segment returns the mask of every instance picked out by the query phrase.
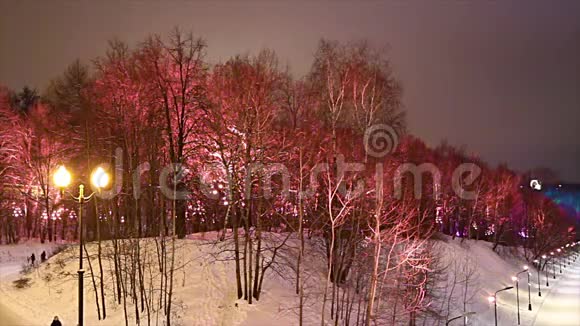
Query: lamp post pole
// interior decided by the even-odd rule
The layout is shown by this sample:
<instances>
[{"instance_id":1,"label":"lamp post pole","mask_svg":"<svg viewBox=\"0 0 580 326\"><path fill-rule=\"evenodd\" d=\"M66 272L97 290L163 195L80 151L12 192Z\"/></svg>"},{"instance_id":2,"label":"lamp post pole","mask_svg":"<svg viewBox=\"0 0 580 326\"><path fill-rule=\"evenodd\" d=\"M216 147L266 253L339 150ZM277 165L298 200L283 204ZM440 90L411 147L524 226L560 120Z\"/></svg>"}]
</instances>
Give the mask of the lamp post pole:
<instances>
[{"instance_id":1,"label":"lamp post pole","mask_svg":"<svg viewBox=\"0 0 580 326\"><path fill-rule=\"evenodd\" d=\"M78 325L83 326L83 303L84 299L83 297L84 293L83 276L84 278L83 261L83 235L82 212L83 204L85 199L84 196L84 185L80 184L79 187L79 194L78 198L79 206L79 240L80 244L79 249L79 261L78 280L79 284L78 293Z\"/></svg>"},{"instance_id":2,"label":"lamp post pole","mask_svg":"<svg viewBox=\"0 0 580 326\"><path fill-rule=\"evenodd\" d=\"M538 296L541 297L541 282L540 278L541 270L541 257L536 261L538 264L537 274L538 278Z\"/></svg>"},{"instance_id":3,"label":"lamp post pole","mask_svg":"<svg viewBox=\"0 0 580 326\"><path fill-rule=\"evenodd\" d=\"M523 273L527 273L528 277L528 293L530 296L530 288L529 277L528 266L524 266L524 270L521 271L516 274L517 275L511 278L515 282L516 286L517 309L518 325L520 325L520 317L519 296L519 275ZM528 309L531 310L531 301L529 296L529 302Z\"/></svg>"},{"instance_id":4,"label":"lamp post pole","mask_svg":"<svg viewBox=\"0 0 580 326\"><path fill-rule=\"evenodd\" d=\"M84 238L82 218L83 210L83 204L87 201L91 199L94 193L88 196L84 196L84 185L80 183L79 188L79 193L78 197L73 197L79 204L79 218L78 222L79 226L79 260L78 281L79 285L78 292L78 326L83 326L84 322L84 283L83 254Z\"/></svg>"},{"instance_id":5,"label":"lamp post pole","mask_svg":"<svg viewBox=\"0 0 580 326\"><path fill-rule=\"evenodd\" d=\"M532 311L531 296L531 283L530 278L531 274L529 271L527 274L528 281L527 286L528 284L528 302L529 300L528 309L530 311Z\"/></svg>"},{"instance_id":6,"label":"lamp post pole","mask_svg":"<svg viewBox=\"0 0 580 326\"><path fill-rule=\"evenodd\" d=\"M513 289L513 286L509 286L495 292L493 296L490 297L490 301L493 301L494 303L494 308L495 326L499 325L498 324L497 313L497 294L500 292L508 290Z\"/></svg>"},{"instance_id":7,"label":"lamp post pole","mask_svg":"<svg viewBox=\"0 0 580 326\"><path fill-rule=\"evenodd\" d=\"M516 288L516 295L517 307L517 311L518 325L520 325L520 318L519 301L519 280L517 276L513 277L512 276L512 280L515 282Z\"/></svg>"},{"instance_id":8,"label":"lamp post pole","mask_svg":"<svg viewBox=\"0 0 580 326\"><path fill-rule=\"evenodd\" d=\"M83 319L84 311L84 286L83 251L84 241L83 222L83 204L87 201L91 199L93 195L87 196L84 195L84 185L80 183L79 188L79 195L75 197L76 196L71 195L73 199L79 203L78 225L79 229L79 259L78 280L78 326L83 326L84 322L84 317Z\"/></svg>"}]
</instances>

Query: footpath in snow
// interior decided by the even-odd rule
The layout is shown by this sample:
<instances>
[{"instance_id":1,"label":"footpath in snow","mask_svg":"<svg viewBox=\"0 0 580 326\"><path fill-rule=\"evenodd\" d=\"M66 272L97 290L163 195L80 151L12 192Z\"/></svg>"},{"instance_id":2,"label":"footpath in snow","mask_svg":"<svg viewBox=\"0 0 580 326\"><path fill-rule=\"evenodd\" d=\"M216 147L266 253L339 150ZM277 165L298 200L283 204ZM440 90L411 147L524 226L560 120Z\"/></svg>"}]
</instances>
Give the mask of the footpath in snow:
<instances>
[{"instance_id":1,"label":"footpath in snow","mask_svg":"<svg viewBox=\"0 0 580 326\"><path fill-rule=\"evenodd\" d=\"M577 260L565 269L565 274L561 274L561 278L550 291L540 308L533 325L536 326L580 326L580 260Z\"/></svg>"}]
</instances>

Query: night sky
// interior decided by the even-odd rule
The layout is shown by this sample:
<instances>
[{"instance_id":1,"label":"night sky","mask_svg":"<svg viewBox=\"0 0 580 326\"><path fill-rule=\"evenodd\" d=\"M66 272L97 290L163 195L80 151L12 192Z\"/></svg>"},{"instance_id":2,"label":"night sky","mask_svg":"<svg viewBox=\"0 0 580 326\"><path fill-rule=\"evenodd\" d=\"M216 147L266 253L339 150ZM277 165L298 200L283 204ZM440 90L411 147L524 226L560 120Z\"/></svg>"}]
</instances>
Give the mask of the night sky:
<instances>
[{"instance_id":1,"label":"night sky","mask_svg":"<svg viewBox=\"0 0 580 326\"><path fill-rule=\"evenodd\" d=\"M408 113L409 130L433 146L445 139L455 145L463 145L492 163L507 162L511 167L521 170L542 166L555 169L566 182L580 182L580 1L569 0L553 1L392 1L340 2L333 4L316 0L312 3L286 2L219 3L178 1L166 5L165 1L104 1L100 3L85 1L0 1L0 83L14 89L27 85L41 89L77 57L86 62L106 52L107 41L115 37L134 45L153 32L165 35L176 25L206 39L208 43L208 58L212 64L239 53L251 53L263 48L275 49L283 63L288 63L297 77L308 72L318 40L322 37L344 41L366 38L377 46L386 48L405 90L403 100Z\"/></svg>"}]
</instances>

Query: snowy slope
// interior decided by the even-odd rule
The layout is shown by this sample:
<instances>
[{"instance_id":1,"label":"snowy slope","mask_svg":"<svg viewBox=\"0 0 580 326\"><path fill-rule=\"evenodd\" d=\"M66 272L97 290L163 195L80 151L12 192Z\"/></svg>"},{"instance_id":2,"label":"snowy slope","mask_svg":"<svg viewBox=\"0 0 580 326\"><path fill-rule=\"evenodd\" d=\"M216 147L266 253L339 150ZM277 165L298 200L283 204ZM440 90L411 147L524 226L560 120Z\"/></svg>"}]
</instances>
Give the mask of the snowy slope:
<instances>
[{"instance_id":1,"label":"snowy slope","mask_svg":"<svg viewBox=\"0 0 580 326\"><path fill-rule=\"evenodd\" d=\"M201 241L180 240L177 265L184 261L183 257L193 257L192 262L186 265L185 269L176 272L175 277L176 290L174 311L180 316L180 323L186 325L236 325L245 319L246 309L242 303L236 308L236 299L235 288L231 287L231 269L227 268L223 262L210 262L205 249L212 248L200 245ZM51 322L53 315L58 315L65 325L76 324L77 314L77 276L78 262L77 247L72 247L50 259L28 275L32 280L31 288L15 289L10 282L20 276L13 274L3 276L0 286L2 293L1 303L22 317L31 325ZM85 262L85 322L89 325L124 325L123 306L114 304L112 281L112 275L107 277L107 319L98 322L97 317L94 292L90 276L89 266ZM91 244L86 247L92 256L96 251L96 244ZM133 306L130 304L128 311L130 320L134 318ZM104 260L104 271L109 270L110 261ZM152 240L141 240L145 244L152 245ZM96 269L96 258L91 262ZM163 316L159 316L159 321L163 322ZM195 314L187 313L195 310Z\"/></svg>"},{"instance_id":2,"label":"snowy slope","mask_svg":"<svg viewBox=\"0 0 580 326\"><path fill-rule=\"evenodd\" d=\"M184 266L175 272L175 289L173 310L176 316L174 325L271 325L273 319L284 325L293 324L296 318L295 309L296 296L291 282L273 271L266 277L261 300L250 305L246 301L237 299L235 284L235 271L233 261L226 259L218 253L224 248L215 245L217 236L215 233L199 234L177 241L176 266ZM13 312L22 320L22 325L36 325L49 323L56 314L67 325L76 324L77 316L77 292L78 246L73 246L54 256L25 276L31 278L31 287L16 290L12 282L22 276L15 271L27 261L25 255L0 264L1 275L0 282L0 311ZM105 320L98 321L95 302L95 298L88 265L85 260L85 323L89 325L124 325L123 307L114 303L112 280L113 276L106 275L107 316ZM155 245L153 239L141 239L140 243L144 252L148 246L149 256L143 259L149 262L154 274L157 267ZM96 274L96 243L86 245ZM28 245L18 245L9 252L4 250L4 256L14 256L14 252L28 252ZM129 301L128 314L134 325L134 306ZM112 261L103 259L103 269L107 272ZM306 309L307 313L314 315L318 314L318 309ZM309 282L318 283L319 277L309 278ZM159 314L159 324L163 325L164 315ZM102 242L110 250L111 242ZM306 259L305 264L317 264ZM271 233L270 237L281 237Z\"/></svg>"},{"instance_id":3,"label":"snowy slope","mask_svg":"<svg viewBox=\"0 0 580 326\"><path fill-rule=\"evenodd\" d=\"M235 275L232 260L216 259L223 248L215 245L216 233L203 235L199 234L177 242L177 266L185 265L175 273L175 302L174 311L178 316L176 325L242 325L246 326L297 325L297 298L294 287L292 269L282 264L270 272L266 278L261 300L249 306L244 300L236 300ZM28 275L32 280L31 288L17 289L12 286L12 281L20 276L15 271L25 260L31 244L23 244L8 250L6 246L1 246L0 277L0 314L3 306L16 314L28 325L48 324L54 315L58 315L65 325L76 325L77 303L77 279L78 257L74 246L55 256ZM475 316L469 318L468 325L493 325L493 305L488 302L487 297L500 288L513 285L510 277L521 270L525 263L506 248L500 248L501 256L491 250L491 244L481 241L462 241L445 237L437 242L437 247L441 254L443 264L447 265L447 281L451 280L452 269L457 272L457 278L461 277L463 262L472 262L474 270L468 289L467 310L476 312ZM532 269L532 311L527 311L528 295L526 280L520 282L520 299L521 325L547 325L575 325L576 312L580 309L578 300L574 301L580 290L580 259L575 265L565 269L565 280L558 274L556 280L550 279L550 288L546 289L542 283L542 298L537 295L537 273ZM305 325L320 325L320 296L323 290L325 265L325 257L316 255L312 249L313 254L305 258L307 296L305 306ZM124 325L123 305L115 305L111 285L107 290L107 320L97 321L94 294L88 266L85 266L85 318L87 325ZM516 312L516 289L500 293L498 297L499 325L517 325ZM433 303L434 307L451 301L450 318L463 311L463 287L459 283L452 292L445 279L439 287L441 299ZM293 260L293 250L289 251L280 257L280 262ZM554 312L565 320L558 324L549 324ZM139 241L144 248L155 245L152 239L144 239ZM96 251L96 244L89 244L88 249L92 256ZM128 314L130 319L134 318L133 309L129 302ZM536 314L543 304L542 312L536 319ZM104 260L106 271L110 261ZM458 263L456 269L452 268L454 261ZM289 241L290 247L295 246L295 242ZM160 326L164 317L159 316ZM95 269L96 259L92 261ZM543 273L541 280L546 281ZM275 238L281 235L271 234Z\"/></svg>"}]
</instances>

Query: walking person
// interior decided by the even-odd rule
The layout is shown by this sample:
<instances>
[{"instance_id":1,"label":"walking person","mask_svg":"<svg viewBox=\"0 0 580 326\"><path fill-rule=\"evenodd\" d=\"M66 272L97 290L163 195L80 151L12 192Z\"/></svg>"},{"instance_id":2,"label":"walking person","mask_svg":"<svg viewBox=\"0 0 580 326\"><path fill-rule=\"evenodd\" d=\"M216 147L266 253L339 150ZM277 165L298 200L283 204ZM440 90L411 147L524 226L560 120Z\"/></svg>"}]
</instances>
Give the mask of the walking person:
<instances>
[{"instance_id":1,"label":"walking person","mask_svg":"<svg viewBox=\"0 0 580 326\"><path fill-rule=\"evenodd\" d=\"M59 320L58 316L54 316L54 318L50 326L62 326L62 324Z\"/></svg>"},{"instance_id":2,"label":"walking person","mask_svg":"<svg viewBox=\"0 0 580 326\"><path fill-rule=\"evenodd\" d=\"M35 262L35 256L33 252L30 258L31 258L31 265L34 266Z\"/></svg>"},{"instance_id":3,"label":"walking person","mask_svg":"<svg viewBox=\"0 0 580 326\"><path fill-rule=\"evenodd\" d=\"M41 263L45 261L46 261L46 253L44 250L41 254L40 259L41 257Z\"/></svg>"}]
</instances>

